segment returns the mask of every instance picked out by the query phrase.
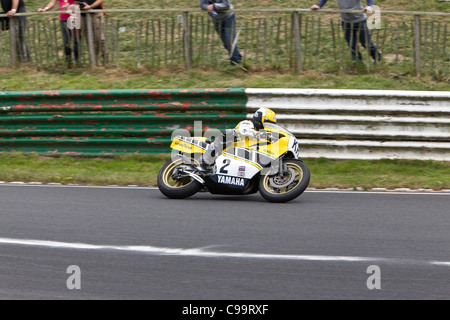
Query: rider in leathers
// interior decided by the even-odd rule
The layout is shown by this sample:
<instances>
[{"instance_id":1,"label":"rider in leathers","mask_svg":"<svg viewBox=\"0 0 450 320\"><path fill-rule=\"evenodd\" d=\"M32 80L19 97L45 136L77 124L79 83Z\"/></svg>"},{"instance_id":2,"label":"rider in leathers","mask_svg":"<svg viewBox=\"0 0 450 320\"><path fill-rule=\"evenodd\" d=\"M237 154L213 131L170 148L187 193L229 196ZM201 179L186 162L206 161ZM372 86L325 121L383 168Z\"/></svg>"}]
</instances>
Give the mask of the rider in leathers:
<instances>
[{"instance_id":1,"label":"rider in leathers","mask_svg":"<svg viewBox=\"0 0 450 320\"><path fill-rule=\"evenodd\" d=\"M213 142L209 144L203 156L203 160L202 167L208 167L214 164L215 160L222 152L225 146L239 139L259 139L259 130L264 129L264 125L267 123L276 123L276 113L267 108L259 108L253 116L251 120L243 120L233 129L228 129L222 132L221 137L216 138Z\"/></svg>"}]
</instances>

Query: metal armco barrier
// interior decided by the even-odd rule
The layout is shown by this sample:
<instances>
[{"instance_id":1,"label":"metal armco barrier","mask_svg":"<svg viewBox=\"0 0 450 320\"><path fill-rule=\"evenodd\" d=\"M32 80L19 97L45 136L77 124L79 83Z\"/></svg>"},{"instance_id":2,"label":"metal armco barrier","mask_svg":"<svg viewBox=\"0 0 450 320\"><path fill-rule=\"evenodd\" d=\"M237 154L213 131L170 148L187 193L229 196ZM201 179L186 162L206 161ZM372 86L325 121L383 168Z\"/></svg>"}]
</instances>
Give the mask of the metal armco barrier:
<instances>
[{"instance_id":1,"label":"metal armco barrier","mask_svg":"<svg viewBox=\"0 0 450 320\"><path fill-rule=\"evenodd\" d=\"M186 129L193 132L195 121L201 121L203 131L212 128L223 129L230 128L262 106L272 108L277 114L278 122L296 135L301 145L300 155L304 158L365 159L410 159L450 161L450 92L430 92L354 90L277 89L179 89L175 90L112 90L21 92L0 92L0 152L34 152L43 155L111 156L121 154L169 154L172 133L177 129Z\"/></svg>"},{"instance_id":2,"label":"metal armco barrier","mask_svg":"<svg viewBox=\"0 0 450 320\"><path fill-rule=\"evenodd\" d=\"M21 92L0 92L0 152L19 152L28 153L35 152L42 155L107 156L122 154L170 154L169 146L174 129L184 129L193 132L195 121L201 121L202 130L216 128L221 130L234 126L246 116L246 97L244 89L183 89L181 90L95 90L73 91Z\"/></svg>"},{"instance_id":3,"label":"metal armco barrier","mask_svg":"<svg viewBox=\"0 0 450 320\"><path fill-rule=\"evenodd\" d=\"M300 156L307 158L315 158L322 157L338 159L410 159L450 161L450 92L433 92L358 90L274 89L246 89L248 100L248 118L258 108L263 106L273 109L277 114L278 122L296 135L300 140Z\"/></svg>"}]
</instances>

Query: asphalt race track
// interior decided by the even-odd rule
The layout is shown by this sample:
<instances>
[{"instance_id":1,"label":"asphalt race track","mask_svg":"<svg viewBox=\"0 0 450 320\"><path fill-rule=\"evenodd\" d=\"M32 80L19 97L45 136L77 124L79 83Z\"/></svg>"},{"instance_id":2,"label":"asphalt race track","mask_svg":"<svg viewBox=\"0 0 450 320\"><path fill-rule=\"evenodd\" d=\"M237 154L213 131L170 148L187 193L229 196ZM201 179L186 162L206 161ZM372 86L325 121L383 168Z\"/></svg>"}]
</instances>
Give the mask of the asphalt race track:
<instances>
[{"instance_id":1,"label":"asphalt race track","mask_svg":"<svg viewBox=\"0 0 450 320\"><path fill-rule=\"evenodd\" d=\"M325 299L450 299L450 194L342 192L320 192L308 191L294 201L284 204L267 203L259 194L243 197L210 195L203 193L186 200L169 200L156 189L134 188L10 185L0 185L0 299L103 299L202 300L207 299L282 300ZM78 266L80 289L68 289L69 266ZM369 278L373 275L371 265L378 268L376 282L380 287L368 289Z\"/></svg>"}]
</instances>

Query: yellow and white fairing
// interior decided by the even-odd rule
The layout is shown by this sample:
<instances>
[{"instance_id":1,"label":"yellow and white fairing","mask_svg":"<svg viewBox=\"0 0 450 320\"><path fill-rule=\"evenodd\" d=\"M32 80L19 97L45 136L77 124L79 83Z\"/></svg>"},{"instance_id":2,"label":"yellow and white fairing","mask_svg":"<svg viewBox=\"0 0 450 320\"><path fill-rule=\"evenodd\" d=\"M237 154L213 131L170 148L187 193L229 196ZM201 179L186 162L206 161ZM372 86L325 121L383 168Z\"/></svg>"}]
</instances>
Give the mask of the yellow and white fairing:
<instances>
[{"instance_id":1,"label":"yellow and white fairing","mask_svg":"<svg viewBox=\"0 0 450 320\"><path fill-rule=\"evenodd\" d=\"M298 159L299 146L296 137L291 133L285 129L277 125L273 124L266 124L264 129L272 139L272 144L268 148L267 152L272 156L278 158L285 154L289 153L293 159Z\"/></svg>"},{"instance_id":2,"label":"yellow and white fairing","mask_svg":"<svg viewBox=\"0 0 450 320\"><path fill-rule=\"evenodd\" d=\"M224 175L248 179L250 179L264 168L270 166L282 156L289 153L292 158L298 159L298 143L296 138L290 133L278 126L270 124L266 126L264 130L257 133L259 139L245 137L238 141L224 150L223 154L216 159L216 173L220 175ZM260 138L264 137L268 139Z\"/></svg>"},{"instance_id":3,"label":"yellow and white fairing","mask_svg":"<svg viewBox=\"0 0 450 320\"><path fill-rule=\"evenodd\" d=\"M260 172L263 167L254 161L247 160L227 153L224 153L216 159L216 174L219 176L226 176L236 178L234 181L229 179L219 179L219 183L239 185L244 185L244 181L241 179L250 179Z\"/></svg>"},{"instance_id":4,"label":"yellow and white fairing","mask_svg":"<svg viewBox=\"0 0 450 320\"><path fill-rule=\"evenodd\" d=\"M202 155L205 151L207 146L206 142L206 138L202 137L195 137L193 138L181 136L176 136L173 140L170 147L174 150L176 150L186 154L201 153Z\"/></svg>"}]
</instances>

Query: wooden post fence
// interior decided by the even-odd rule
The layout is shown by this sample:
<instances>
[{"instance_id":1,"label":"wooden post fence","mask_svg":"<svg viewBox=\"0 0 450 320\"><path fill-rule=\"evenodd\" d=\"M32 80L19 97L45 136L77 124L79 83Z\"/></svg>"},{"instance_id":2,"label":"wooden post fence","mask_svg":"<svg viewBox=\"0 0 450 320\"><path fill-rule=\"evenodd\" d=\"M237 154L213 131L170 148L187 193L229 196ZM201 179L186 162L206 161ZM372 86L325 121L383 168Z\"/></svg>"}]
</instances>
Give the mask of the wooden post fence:
<instances>
[{"instance_id":1,"label":"wooden post fence","mask_svg":"<svg viewBox=\"0 0 450 320\"><path fill-rule=\"evenodd\" d=\"M417 76L420 76L421 70L421 25L420 16L415 14L414 19L414 54L415 68L415 72Z\"/></svg>"},{"instance_id":2,"label":"wooden post fence","mask_svg":"<svg viewBox=\"0 0 450 320\"><path fill-rule=\"evenodd\" d=\"M119 67L121 61L127 66L134 63L138 67L158 68L173 65L190 70L195 66L220 66L225 55L211 21L206 12L199 9L120 9L94 10L109 14L103 30L96 29L94 11L85 12L81 38L86 50L80 49L80 65L91 67L106 65ZM351 66L349 53L342 30L332 19L339 19L338 13L355 11L327 9L313 11L309 9L285 8L281 9L233 9L239 16L239 39L236 44L243 50L244 62L252 69L264 70L271 68L299 73L307 69L324 70L343 70ZM397 74L412 73L418 76L430 73L445 79L450 75L450 67L448 50L450 13L441 12L397 11L383 11L384 27L382 31L374 31L374 42L383 54L382 64ZM63 63L64 54L61 37L55 19L42 18L46 15L60 15L58 10L43 13L29 12L16 14L10 21L10 33L0 33L2 47L0 67L20 65L21 50L18 42L22 33L30 45L32 62L43 66L56 67ZM99 30L105 32L106 45L110 48L109 60L101 60L96 34ZM31 27L19 28L19 17L32 16ZM329 23L322 23L321 14L334 14ZM370 47L360 52L370 60ZM396 22L400 16L409 16L408 22ZM163 17L161 13L172 13L170 20ZM380 67L367 64L367 71ZM395 15L396 19L392 19L387 15ZM326 29L327 25L331 28L329 33ZM265 14L275 14L267 18ZM247 15L254 12L258 15Z\"/></svg>"},{"instance_id":3,"label":"wooden post fence","mask_svg":"<svg viewBox=\"0 0 450 320\"><path fill-rule=\"evenodd\" d=\"M296 63L296 71L299 72L302 70L302 63L301 59L302 59L301 45L300 26L299 17L299 13L297 12L293 12L292 17L295 42Z\"/></svg>"},{"instance_id":4,"label":"wooden post fence","mask_svg":"<svg viewBox=\"0 0 450 320\"><path fill-rule=\"evenodd\" d=\"M93 20L92 15L94 15L89 13L87 14L86 15L86 21L87 27L86 25L87 30L88 50L89 54L90 68L95 67L96 63L96 56L95 52L94 35Z\"/></svg>"},{"instance_id":5,"label":"wooden post fence","mask_svg":"<svg viewBox=\"0 0 450 320\"><path fill-rule=\"evenodd\" d=\"M184 39L185 59L186 69L189 70L192 68L192 41L190 32L189 17L188 12L183 12L182 17L183 24L184 30Z\"/></svg>"},{"instance_id":6,"label":"wooden post fence","mask_svg":"<svg viewBox=\"0 0 450 320\"><path fill-rule=\"evenodd\" d=\"M16 33L17 29L18 22L16 18L10 18L10 40L11 60L11 64L12 66L16 66L18 62L17 57L18 57L17 52L17 39L18 41L17 32Z\"/></svg>"}]
</instances>

